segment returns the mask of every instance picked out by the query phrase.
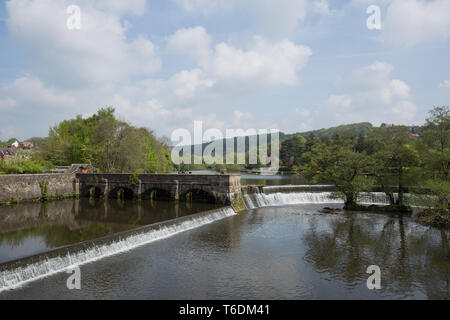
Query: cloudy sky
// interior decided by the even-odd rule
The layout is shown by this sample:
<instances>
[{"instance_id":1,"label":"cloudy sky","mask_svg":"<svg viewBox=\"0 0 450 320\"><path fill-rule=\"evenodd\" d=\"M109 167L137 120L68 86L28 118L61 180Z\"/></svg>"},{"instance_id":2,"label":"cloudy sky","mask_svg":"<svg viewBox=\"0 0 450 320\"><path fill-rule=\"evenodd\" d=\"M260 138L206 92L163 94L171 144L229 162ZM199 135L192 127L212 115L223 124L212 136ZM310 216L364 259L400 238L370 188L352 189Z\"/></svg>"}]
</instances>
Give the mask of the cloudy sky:
<instances>
[{"instance_id":1,"label":"cloudy sky","mask_svg":"<svg viewBox=\"0 0 450 320\"><path fill-rule=\"evenodd\" d=\"M421 124L432 105L450 105L450 0L168 0L2 0L0 7L0 139L15 137L23 139L35 136L46 136L49 128L60 121L78 115L89 116L102 106L114 106L119 116L133 124L154 129L159 136L170 135L175 128L191 128L194 120L203 120L204 126L221 129L275 128L285 132L298 132L352 122L369 121L376 125L383 123ZM365 24L369 16L366 11L371 4L381 7L381 30L369 30ZM68 30L69 5L77 5L81 11L81 29Z\"/></svg>"}]
</instances>

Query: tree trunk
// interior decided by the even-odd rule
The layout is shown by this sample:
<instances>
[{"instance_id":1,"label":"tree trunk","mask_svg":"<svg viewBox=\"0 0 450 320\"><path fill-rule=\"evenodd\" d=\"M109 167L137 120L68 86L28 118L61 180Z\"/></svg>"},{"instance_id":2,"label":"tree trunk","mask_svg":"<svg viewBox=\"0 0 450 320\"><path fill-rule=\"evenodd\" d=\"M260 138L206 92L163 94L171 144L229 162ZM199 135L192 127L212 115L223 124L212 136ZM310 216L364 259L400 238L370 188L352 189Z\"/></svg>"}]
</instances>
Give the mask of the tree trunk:
<instances>
[{"instance_id":1,"label":"tree trunk","mask_svg":"<svg viewBox=\"0 0 450 320\"><path fill-rule=\"evenodd\" d=\"M399 167L398 186L398 199L397 203L399 206L403 206L404 204L404 195L403 176L403 170L401 166Z\"/></svg>"},{"instance_id":2,"label":"tree trunk","mask_svg":"<svg viewBox=\"0 0 450 320\"><path fill-rule=\"evenodd\" d=\"M348 194L344 195L346 196L345 206L354 205L356 204L353 193Z\"/></svg>"}]
</instances>

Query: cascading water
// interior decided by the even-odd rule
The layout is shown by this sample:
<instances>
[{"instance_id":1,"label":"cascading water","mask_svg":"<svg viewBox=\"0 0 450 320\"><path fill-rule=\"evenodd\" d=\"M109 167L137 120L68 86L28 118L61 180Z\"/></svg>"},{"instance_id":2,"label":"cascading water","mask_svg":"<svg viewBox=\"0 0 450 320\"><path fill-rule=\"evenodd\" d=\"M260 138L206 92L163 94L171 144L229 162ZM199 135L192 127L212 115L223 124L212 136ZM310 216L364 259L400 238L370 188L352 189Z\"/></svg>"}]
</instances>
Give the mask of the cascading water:
<instances>
[{"instance_id":1,"label":"cascading water","mask_svg":"<svg viewBox=\"0 0 450 320\"><path fill-rule=\"evenodd\" d=\"M275 186L264 186L262 189L265 194L274 193L280 192L285 193L291 192L289 193L298 192L317 192L322 191L320 192L332 191L335 189L333 185L279 185Z\"/></svg>"},{"instance_id":2,"label":"cascading water","mask_svg":"<svg viewBox=\"0 0 450 320\"><path fill-rule=\"evenodd\" d=\"M49 276L53 274L69 270L74 267L127 251L152 242L170 237L176 234L202 226L236 214L232 207L227 207L197 214L191 217L185 217L161 223L160 224L147 226L131 232L124 233L118 239L114 239L107 243L97 244L93 241L91 246L85 246L81 249L77 249L62 251L51 257L45 254L35 257L30 263L25 259L11 265L7 264L0 266L0 292L18 287L27 283L33 281Z\"/></svg>"},{"instance_id":3,"label":"cascading water","mask_svg":"<svg viewBox=\"0 0 450 320\"><path fill-rule=\"evenodd\" d=\"M268 206L277 206L297 204L344 204L344 200L331 197L332 192L290 192L286 193L280 192L266 193L266 189L264 188L264 193L258 193L244 194L244 201L247 209L251 209ZM385 193L381 192L371 192L369 193L361 193L358 199L358 203L365 205L389 205L389 199ZM267 191L271 192L274 191L270 189ZM290 186L287 190L293 186ZM397 195L393 196L397 198Z\"/></svg>"}]
</instances>

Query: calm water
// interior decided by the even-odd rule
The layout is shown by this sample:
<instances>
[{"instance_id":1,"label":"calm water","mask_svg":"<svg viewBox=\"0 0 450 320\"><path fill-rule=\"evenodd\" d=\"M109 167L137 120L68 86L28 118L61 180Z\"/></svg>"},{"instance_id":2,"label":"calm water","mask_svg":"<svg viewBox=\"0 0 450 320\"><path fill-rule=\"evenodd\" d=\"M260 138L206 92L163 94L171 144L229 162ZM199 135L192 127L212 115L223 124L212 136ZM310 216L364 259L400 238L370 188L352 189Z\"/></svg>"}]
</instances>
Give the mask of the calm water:
<instances>
[{"instance_id":1,"label":"calm water","mask_svg":"<svg viewBox=\"0 0 450 320\"><path fill-rule=\"evenodd\" d=\"M182 203L176 204L169 202L145 201L126 201L112 200L108 201L98 200L81 199L75 201L69 200L50 202L45 204L37 203L26 203L13 206L0 206L0 263L47 251L56 248L88 240L158 222L172 219L219 207L217 205L198 203Z\"/></svg>"},{"instance_id":2,"label":"calm water","mask_svg":"<svg viewBox=\"0 0 450 320\"><path fill-rule=\"evenodd\" d=\"M86 264L81 266L82 289L70 291L66 287L68 274L60 273L30 283L20 288L0 293L0 299L220 299L389 299L393 298L410 299L450 299L450 275L449 232L424 227L413 222L411 218L385 214L357 213L322 214L317 212L325 204L298 204L296 205L258 208L180 233L164 240L156 241L129 251ZM366 268L370 265L378 265L381 269L381 290L368 290L366 286ZM104 214L104 209L93 209L93 214L98 210L97 216ZM340 207L339 203L330 206Z\"/></svg>"}]
</instances>

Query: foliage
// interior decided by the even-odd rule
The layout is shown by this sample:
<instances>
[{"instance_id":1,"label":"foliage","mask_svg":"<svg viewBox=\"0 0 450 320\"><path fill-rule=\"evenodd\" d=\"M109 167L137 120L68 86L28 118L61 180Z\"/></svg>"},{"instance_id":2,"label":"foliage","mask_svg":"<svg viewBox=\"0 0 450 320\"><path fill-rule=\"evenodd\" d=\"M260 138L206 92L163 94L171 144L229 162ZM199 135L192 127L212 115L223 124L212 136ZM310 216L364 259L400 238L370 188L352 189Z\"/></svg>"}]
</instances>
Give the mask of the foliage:
<instances>
[{"instance_id":1,"label":"foliage","mask_svg":"<svg viewBox=\"0 0 450 320\"><path fill-rule=\"evenodd\" d=\"M123 121L116 119L113 108L105 108L99 110L97 114L85 119L79 116L74 119L64 121L50 129L49 136L42 144L44 158L56 165L67 165L75 163L90 163L103 172L134 172L138 173L151 172L166 172L173 169L170 159L169 150L154 135L151 131L145 128L137 128Z\"/></svg>"},{"instance_id":2,"label":"foliage","mask_svg":"<svg viewBox=\"0 0 450 320\"><path fill-rule=\"evenodd\" d=\"M312 135L320 139L332 139L343 134L349 133L355 137L359 135L366 135L372 132L374 129L371 123L364 122L362 123L358 123L352 124L342 125L335 127L300 133L295 134L296 136L299 135L306 137ZM285 137L289 138L290 134Z\"/></svg>"},{"instance_id":3,"label":"foliage","mask_svg":"<svg viewBox=\"0 0 450 320\"><path fill-rule=\"evenodd\" d=\"M49 169L53 167L52 164L42 159L42 155L38 153L27 151L17 151L13 158L9 159L6 161L0 160L0 174L27 174L42 173Z\"/></svg>"},{"instance_id":4,"label":"foliage","mask_svg":"<svg viewBox=\"0 0 450 320\"><path fill-rule=\"evenodd\" d=\"M406 185L413 185L417 176L409 173L415 171L410 169L410 167L418 165L420 161L419 153L413 144L410 134L405 127L396 126L392 126L387 128L381 128L373 133L369 138L376 150L372 157L375 159L375 167L372 169L378 184L381 188L390 198L391 205L404 205L404 195ZM398 192L398 199L394 200L394 191Z\"/></svg>"},{"instance_id":5,"label":"foliage","mask_svg":"<svg viewBox=\"0 0 450 320\"><path fill-rule=\"evenodd\" d=\"M449 213L450 187L450 182L439 179L432 179L425 182L424 186L425 190L421 193L414 194L413 199L416 205L430 209L435 209L440 212L445 212Z\"/></svg>"},{"instance_id":6,"label":"foliage","mask_svg":"<svg viewBox=\"0 0 450 320\"><path fill-rule=\"evenodd\" d=\"M364 153L359 153L353 150L353 144L347 141L345 142L338 142L328 145L321 143L313 147L311 162L307 165L305 173L312 178L314 182L321 182L332 183L336 186L337 192L336 196L344 198L346 206L355 205L359 194L359 193L369 188L371 184L371 180L363 174L373 166L373 160Z\"/></svg>"}]
</instances>

